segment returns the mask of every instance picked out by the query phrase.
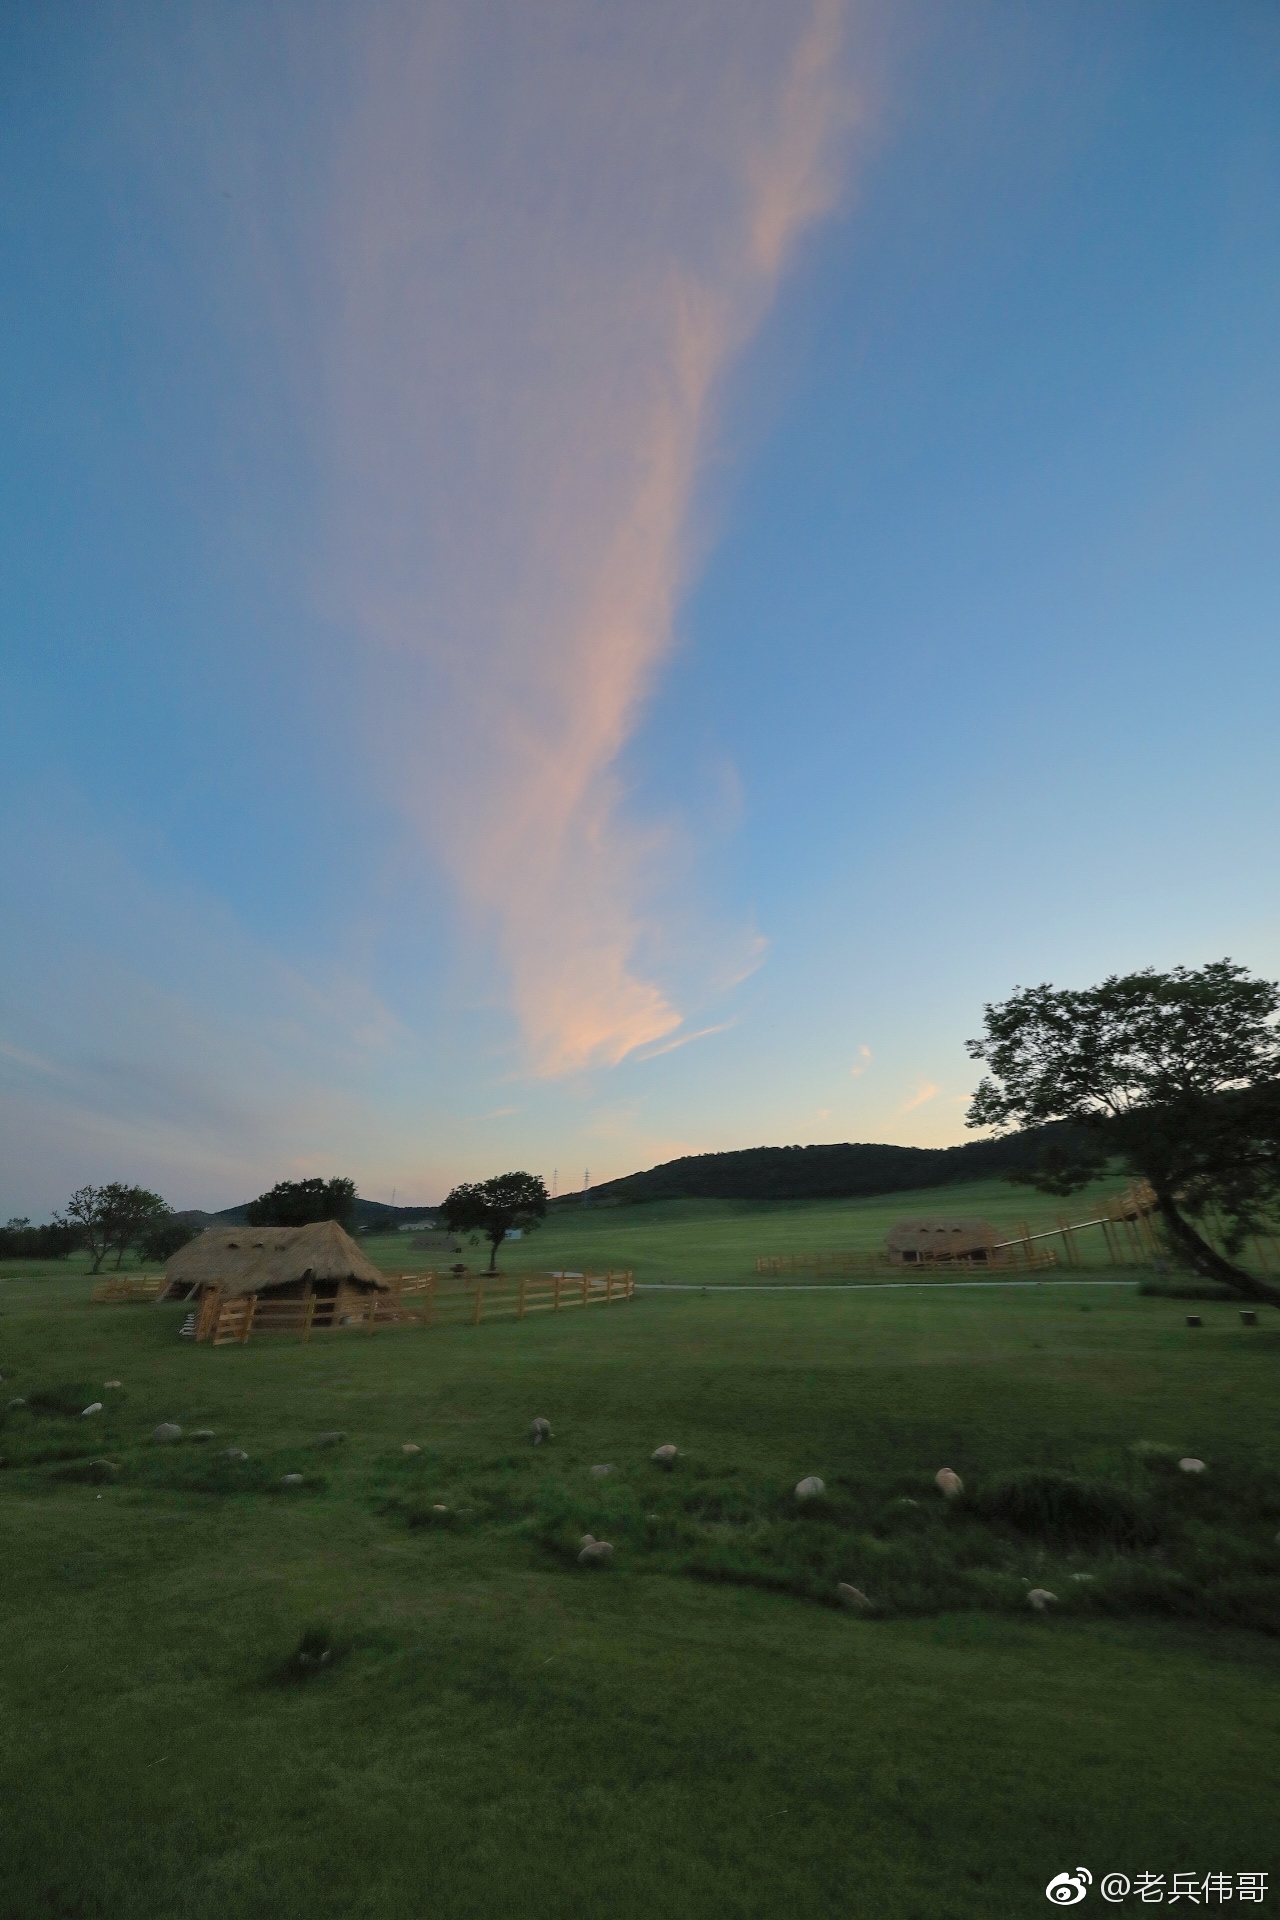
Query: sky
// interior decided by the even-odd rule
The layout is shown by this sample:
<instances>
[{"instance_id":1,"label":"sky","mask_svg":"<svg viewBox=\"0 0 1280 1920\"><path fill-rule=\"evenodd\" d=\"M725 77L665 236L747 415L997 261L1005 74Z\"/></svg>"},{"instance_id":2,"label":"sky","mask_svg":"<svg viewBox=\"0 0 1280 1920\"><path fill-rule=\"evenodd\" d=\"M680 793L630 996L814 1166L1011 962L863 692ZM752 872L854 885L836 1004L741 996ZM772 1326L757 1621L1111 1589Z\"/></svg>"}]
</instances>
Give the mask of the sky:
<instances>
[{"instance_id":1,"label":"sky","mask_svg":"<svg viewBox=\"0 0 1280 1920\"><path fill-rule=\"evenodd\" d=\"M983 1006L1021 986L1229 956L1270 978L1280 974L1275 730L1280 690L1280 18L1271 2L888 0L258 0L80 5L0 6L0 1214L44 1218L84 1181L136 1180L180 1207L227 1207L281 1179L347 1173L371 1199L434 1203L457 1181L523 1167L565 1192L686 1153L851 1139L941 1146L962 1139Z\"/></svg>"}]
</instances>

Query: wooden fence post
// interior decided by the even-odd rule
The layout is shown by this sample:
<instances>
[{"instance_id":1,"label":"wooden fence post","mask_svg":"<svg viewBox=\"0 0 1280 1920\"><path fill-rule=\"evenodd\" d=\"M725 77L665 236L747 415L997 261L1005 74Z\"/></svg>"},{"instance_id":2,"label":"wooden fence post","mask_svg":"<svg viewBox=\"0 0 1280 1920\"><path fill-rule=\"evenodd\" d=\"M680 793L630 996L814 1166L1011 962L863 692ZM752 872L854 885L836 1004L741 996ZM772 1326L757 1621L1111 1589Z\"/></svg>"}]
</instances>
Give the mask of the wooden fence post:
<instances>
[{"instance_id":1,"label":"wooden fence post","mask_svg":"<svg viewBox=\"0 0 1280 1920\"><path fill-rule=\"evenodd\" d=\"M482 1317L483 1285L477 1280L473 1318L473 1325L479 1325Z\"/></svg>"},{"instance_id":2,"label":"wooden fence post","mask_svg":"<svg viewBox=\"0 0 1280 1920\"><path fill-rule=\"evenodd\" d=\"M606 1304L612 1304L613 1277L612 1270L608 1270L606 1276Z\"/></svg>"},{"instance_id":3,"label":"wooden fence post","mask_svg":"<svg viewBox=\"0 0 1280 1920\"><path fill-rule=\"evenodd\" d=\"M304 1313L303 1330L303 1344L309 1343L315 1308L315 1295L313 1291L308 1294Z\"/></svg>"},{"instance_id":4,"label":"wooden fence post","mask_svg":"<svg viewBox=\"0 0 1280 1920\"><path fill-rule=\"evenodd\" d=\"M239 1339L239 1344L247 1344L252 1327L257 1301L257 1295L249 1295L243 1304L242 1309L242 1321Z\"/></svg>"}]
</instances>

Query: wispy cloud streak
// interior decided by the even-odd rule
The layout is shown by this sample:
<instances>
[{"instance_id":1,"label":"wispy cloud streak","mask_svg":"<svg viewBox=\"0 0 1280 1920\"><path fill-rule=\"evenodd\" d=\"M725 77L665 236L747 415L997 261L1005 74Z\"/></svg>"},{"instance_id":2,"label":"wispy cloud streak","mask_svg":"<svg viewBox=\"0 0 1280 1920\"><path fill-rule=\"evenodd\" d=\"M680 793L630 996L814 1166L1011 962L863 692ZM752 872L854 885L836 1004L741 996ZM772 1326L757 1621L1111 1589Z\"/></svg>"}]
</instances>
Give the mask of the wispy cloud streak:
<instances>
[{"instance_id":1,"label":"wispy cloud streak","mask_svg":"<svg viewBox=\"0 0 1280 1920\"><path fill-rule=\"evenodd\" d=\"M389 792L411 815L472 916L473 930L501 953L530 1066L547 1075L613 1062L671 1036L682 1017L646 962L646 874L658 850L626 824L616 765L672 642L674 612L691 563L697 480L725 373L761 322L800 234L833 204L850 107L839 0L819 0L806 12L776 0L717 0L696 9L668 0L631 10L589 3L468 5L457 3L375 12L361 99L339 171L333 229L343 315L327 345L334 482L330 587L340 615L374 652L373 688Z\"/></svg>"}]
</instances>

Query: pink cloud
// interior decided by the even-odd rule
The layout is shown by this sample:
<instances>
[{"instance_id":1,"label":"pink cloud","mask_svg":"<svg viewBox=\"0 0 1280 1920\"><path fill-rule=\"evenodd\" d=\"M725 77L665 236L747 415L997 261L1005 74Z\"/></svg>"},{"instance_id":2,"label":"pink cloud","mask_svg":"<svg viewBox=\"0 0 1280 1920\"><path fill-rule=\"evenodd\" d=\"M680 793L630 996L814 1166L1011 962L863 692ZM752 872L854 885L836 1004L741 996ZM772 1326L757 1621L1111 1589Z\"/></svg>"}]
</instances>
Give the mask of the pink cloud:
<instances>
[{"instance_id":1,"label":"pink cloud","mask_svg":"<svg viewBox=\"0 0 1280 1920\"><path fill-rule=\"evenodd\" d=\"M498 7L500 21L454 0L428 9L392 6L379 13L337 181L332 231L342 317L326 347L332 498L331 605L363 642L385 787L450 880L477 942L501 957L530 1066L547 1075L613 1063L674 1033L682 1016L642 955L656 929L647 881L659 849L623 822L615 767L672 644L673 615L694 559L697 486L725 375L763 317L800 235L834 204L851 108L842 5L656 0L642 9Z\"/></svg>"}]
</instances>

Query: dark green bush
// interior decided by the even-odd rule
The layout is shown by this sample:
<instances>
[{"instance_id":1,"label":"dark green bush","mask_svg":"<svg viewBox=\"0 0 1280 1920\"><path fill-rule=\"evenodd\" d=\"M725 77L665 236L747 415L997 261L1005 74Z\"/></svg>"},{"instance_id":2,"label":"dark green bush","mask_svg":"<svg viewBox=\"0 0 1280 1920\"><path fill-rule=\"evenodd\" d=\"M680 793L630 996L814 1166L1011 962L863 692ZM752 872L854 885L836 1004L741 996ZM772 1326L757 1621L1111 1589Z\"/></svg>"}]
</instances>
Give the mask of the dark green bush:
<instances>
[{"instance_id":1,"label":"dark green bush","mask_svg":"<svg viewBox=\"0 0 1280 1920\"><path fill-rule=\"evenodd\" d=\"M1150 1544L1159 1536L1155 1518L1147 1504L1116 1484L1052 1470L1030 1470L1005 1477L965 1498L968 1508L987 1521L1009 1526L1022 1533L1066 1545L1107 1545L1129 1547Z\"/></svg>"}]
</instances>

